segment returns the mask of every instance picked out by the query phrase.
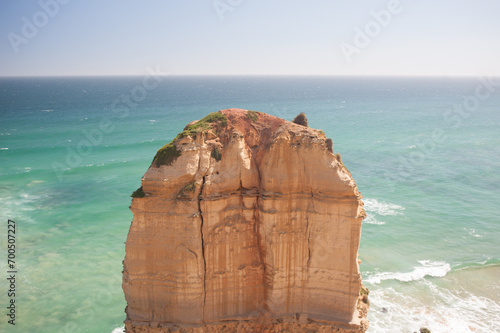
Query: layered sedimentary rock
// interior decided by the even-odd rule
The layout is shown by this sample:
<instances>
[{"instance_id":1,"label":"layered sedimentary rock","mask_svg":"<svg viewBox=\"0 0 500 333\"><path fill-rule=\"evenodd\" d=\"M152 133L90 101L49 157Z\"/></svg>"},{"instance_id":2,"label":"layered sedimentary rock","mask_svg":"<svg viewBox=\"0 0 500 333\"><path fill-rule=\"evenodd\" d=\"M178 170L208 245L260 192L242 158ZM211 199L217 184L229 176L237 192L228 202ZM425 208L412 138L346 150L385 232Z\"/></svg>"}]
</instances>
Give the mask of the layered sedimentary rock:
<instances>
[{"instance_id":1,"label":"layered sedimentary rock","mask_svg":"<svg viewBox=\"0 0 500 333\"><path fill-rule=\"evenodd\" d=\"M366 330L366 306L360 299L361 280L357 256L364 213L361 198L354 181L338 156L333 153L330 142L322 132L262 113L238 109L229 109L214 113L199 121L191 123L169 144L161 148L142 179L142 187L135 192L131 207L133 218L126 244L126 256L124 261L123 284L127 305L126 332L282 332L358 332Z\"/></svg>"}]
</instances>

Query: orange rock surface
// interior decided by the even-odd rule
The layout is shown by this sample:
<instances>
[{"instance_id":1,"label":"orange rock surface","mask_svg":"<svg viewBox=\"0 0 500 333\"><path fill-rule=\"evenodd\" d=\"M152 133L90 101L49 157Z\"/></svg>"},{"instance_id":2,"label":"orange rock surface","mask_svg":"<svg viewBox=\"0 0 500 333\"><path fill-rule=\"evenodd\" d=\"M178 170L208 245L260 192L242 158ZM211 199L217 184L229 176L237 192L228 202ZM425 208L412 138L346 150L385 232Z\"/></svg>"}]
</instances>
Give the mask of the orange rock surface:
<instances>
[{"instance_id":1,"label":"orange rock surface","mask_svg":"<svg viewBox=\"0 0 500 333\"><path fill-rule=\"evenodd\" d=\"M363 332L367 329L366 311L359 299L361 280L357 258L362 220L365 215L360 195L350 173L328 147L323 132L286 121L267 114L238 109L220 110L228 122L219 120L180 136L172 143L180 154L166 166L153 162L142 179L142 190L146 196L132 199L133 218L126 244L123 278L123 288L127 302L125 326L127 332Z\"/></svg>"}]
</instances>

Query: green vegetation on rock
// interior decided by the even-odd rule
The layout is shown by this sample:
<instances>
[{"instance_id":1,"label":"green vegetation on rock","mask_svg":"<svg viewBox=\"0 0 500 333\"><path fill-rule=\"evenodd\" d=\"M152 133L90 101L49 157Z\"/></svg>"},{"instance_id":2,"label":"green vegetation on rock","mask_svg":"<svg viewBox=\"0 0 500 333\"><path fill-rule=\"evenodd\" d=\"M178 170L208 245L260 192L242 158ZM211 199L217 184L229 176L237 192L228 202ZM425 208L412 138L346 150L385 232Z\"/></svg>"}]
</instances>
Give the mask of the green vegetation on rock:
<instances>
[{"instance_id":1,"label":"green vegetation on rock","mask_svg":"<svg viewBox=\"0 0 500 333\"><path fill-rule=\"evenodd\" d=\"M187 193L194 193L196 188L196 182L194 181L183 187L183 189L177 194L177 198L180 199L189 199L190 197L191 196Z\"/></svg>"},{"instance_id":2,"label":"green vegetation on rock","mask_svg":"<svg viewBox=\"0 0 500 333\"><path fill-rule=\"evenodd\" d=\"M214 147L211 153L211 155L216 161L220 161L222 157L222 155L218 148L216 147Z\"/></svg>"},{"instance_id":3,"label":"green vegetation on rock","mask_svg":"<svg viewBox=\"0 0 500 333\"><path fill-rule=\"evenodd\" d=\"M221 127L225 127L227 124L227 117L220 112L214 112L209 114L205 117L192 125L188 126L184 131L180 133L169 143L159 149L153 160L153 166L158 167L162 165L170 165L181 155L181 151L177 149L173 143L179 139L189 136L195 139L198 133L205 132L212 128L214 124Z\"/></svg>"},{"instance_id":4,"label":"green vegetation on rock","mask_svg":"<svg viewBox=\"0 0 500 333\"><path fill-rule=\"evenodd\" d=\"M205 117L192 125L188 126L183 132L179 133L176 137L172 142L174 142L178 139L189 136L196 138L198 132L205 132L212 128L212 124L217 123L218 126L225 127L227 124L227 117L220 112L214 112L209 114Z\"/></svg>"},{"instance_id":5,"label":"green vegetation on rock","mask_svg":"<svg viewBox=\"0 0 500 333\"><path fill-rule=\"evenodd\" d=\"M210 129L211 128L211 124L216 123L223 127L227 125L227 119L225 115L224 115L220 112L215 112L208 114L208 115L187 128L184 132L188 132L193 133L202 132Z\"/></svg>"},{"instance_id":6,"label":"green vegetation on rock","mask_svg":"<svg viewBox=\"0 0 500 333\"><path fill-rule=\"evenodd\" d=\"M308 127L308 121L306 116L305 113L299 113L301 114L297 115L293 121L293 123L295 123L303 126Z\"/></svg>"},{"instance_id":7,"label":"green vegetation on rock","mask_svg":"<svg viewBox=\"0 0 500 333\"><path fill-rule=\"evenodd\" d=\"M145 194L143 190L142 185L141 187L137 189L137 190L132 193L131 197L134 198L144 198L145 196Z\"/></svg>"},{"instance_id":8,"label":"green vegetation on rock","mask_svg":"<svg viewBox=\"0 0 500 333\"><path fill-rule=\"evenodd\" d=\"M167 144L158 150L156 155L155 156L153 161L155 166L159 167L162 165L170 165L181 155L181 151L177 150L176 146L174 145L172 140L172 142L168 144Z\"/></svg>"},{"instance_id":9,"label":"green vegetation on rock","mask_svg":"<svg viewBox=\"0 0 500 333\"><path fill-rule=\"evenodd\" d=\"M258 114L260 114L256 111L252 111L251 110L247 111L247 112L246 116L254 122L258 120Z\"/></svg>"}]
</instances>

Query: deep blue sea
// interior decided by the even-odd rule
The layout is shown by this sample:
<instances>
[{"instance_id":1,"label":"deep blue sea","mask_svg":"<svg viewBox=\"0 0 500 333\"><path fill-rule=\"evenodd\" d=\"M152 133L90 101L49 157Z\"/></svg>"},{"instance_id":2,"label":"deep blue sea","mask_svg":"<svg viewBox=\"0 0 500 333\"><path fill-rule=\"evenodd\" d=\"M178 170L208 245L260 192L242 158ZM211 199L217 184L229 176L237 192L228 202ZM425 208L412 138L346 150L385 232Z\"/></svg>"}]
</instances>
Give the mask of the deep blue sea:
<instances>
[{"instance_id":1,"label":"deep blue sea","mask_svg":"<svg viewBox=\"0 0 500 333\"><path fill-rule=\"evenodd\" d=\"M125 302L121 286L121 276L124 245L132 217L129 207L131 193L140 186L141 177L149 166L156 151L181 131L186 124L211 112L234 107L260 111L290 120L305 111L311 127L321 129L334 141L334 151L340 153L363 195L368 215L363 224L359 255L364 283L370 290L369 332L413 332L427 326L433 332L500 332L500 78L282 77L167 77L0 78L0 310L0 331L44 333L66 332L118 333L123 325ZM7 224L9 218L16 223L15 282L16 328L8 323L9 289Z\"/></svg>"}]
</instances>

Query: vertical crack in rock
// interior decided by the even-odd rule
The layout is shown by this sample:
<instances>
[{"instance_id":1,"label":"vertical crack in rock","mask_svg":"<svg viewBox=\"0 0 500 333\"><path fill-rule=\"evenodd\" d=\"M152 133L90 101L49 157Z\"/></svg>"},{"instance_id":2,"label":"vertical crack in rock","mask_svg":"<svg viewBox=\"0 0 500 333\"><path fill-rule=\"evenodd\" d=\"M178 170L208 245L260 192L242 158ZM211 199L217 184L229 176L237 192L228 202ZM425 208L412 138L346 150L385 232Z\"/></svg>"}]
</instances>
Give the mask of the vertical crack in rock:
<instances>
[{"instance_id":1,"label":"vertical crack in rock","mask_svg":"<svg viewBox=\"0 0 500 333\"><path fill-rule=\"evenodd\" d=\"M310 233L311 235L310 226L309 214L311 211L310 209L312 205L312 212L315 212L314 197L314 193L310 187L311 193L311 199L306 218L306 232L308 251L308 257L307 264L308 272L309 272L311 256L311 239Z\"/></svg>"},{"instance_id":2,"label":"vertical crack in rock","mask_svg":"<svg viewBox=\"0 0 500 333\"><path fill-rule=\"evenodd\" d=\"M256 237L259 260L263 268L263 272L264 278L263 277L264 287L265 289L264 294L266 294L267 279L266 276L266 267L263 254L262 251L262 240L260 234L260 215L258 209L259 211L260 201L260 196L257 196L254 211L254 216L255 220L254 225L254 232Z\"/></svg>"},{"instance_id":3,"label":"vertical crack in rock","mask_svg":"<svg viewBox=\"0 0 500 333\"><path fill-rule=\"evenodd\" d=\"M254 231L256 238L257 242L257 246L259 258L263 271L263 286L264 288L263 293L264 299L263 301L265 306L267 306L268 294L269 285L266 265L263 252L264 246L261 236L260 231L261 218L259 213L261 208L262 192L262 181L261 172L258 165L257 161L255 161L256 171L258 178L258 183L257 192L254 210Z\"/></svg>"},{"instance_id":4,"label":"vertical crack in rock","mask_svg":"<svg viewBox=\"0 0 500 333\"><path fill-rule=\"evenodd\" d=\"M307 267L309 270L310 266L311 254L310 237L310 226L309 217L306 217L306 232L307 242L308 252Z\"/></svg>"},{"instance_id":5,"label":"vertical crack in rock","mask_svg":"<svg viewBox=\"0 0 500 333\"><path fill-rule=\"evenodd\" d=\"M202 322L204 322L205 313L206 291L206 273L207 267L205 253L205 248L203 232L203 228L204 222L203 215L201 207L201 205L203 190L205 183L205 177L207 176L203 176L202 181L202 183L200 187L200 192L198 196L198 213L201 221L200 226L201 248L203 264L204 273L203 276L203 292L202 315Z\"/></svg>"}]
</instances>

